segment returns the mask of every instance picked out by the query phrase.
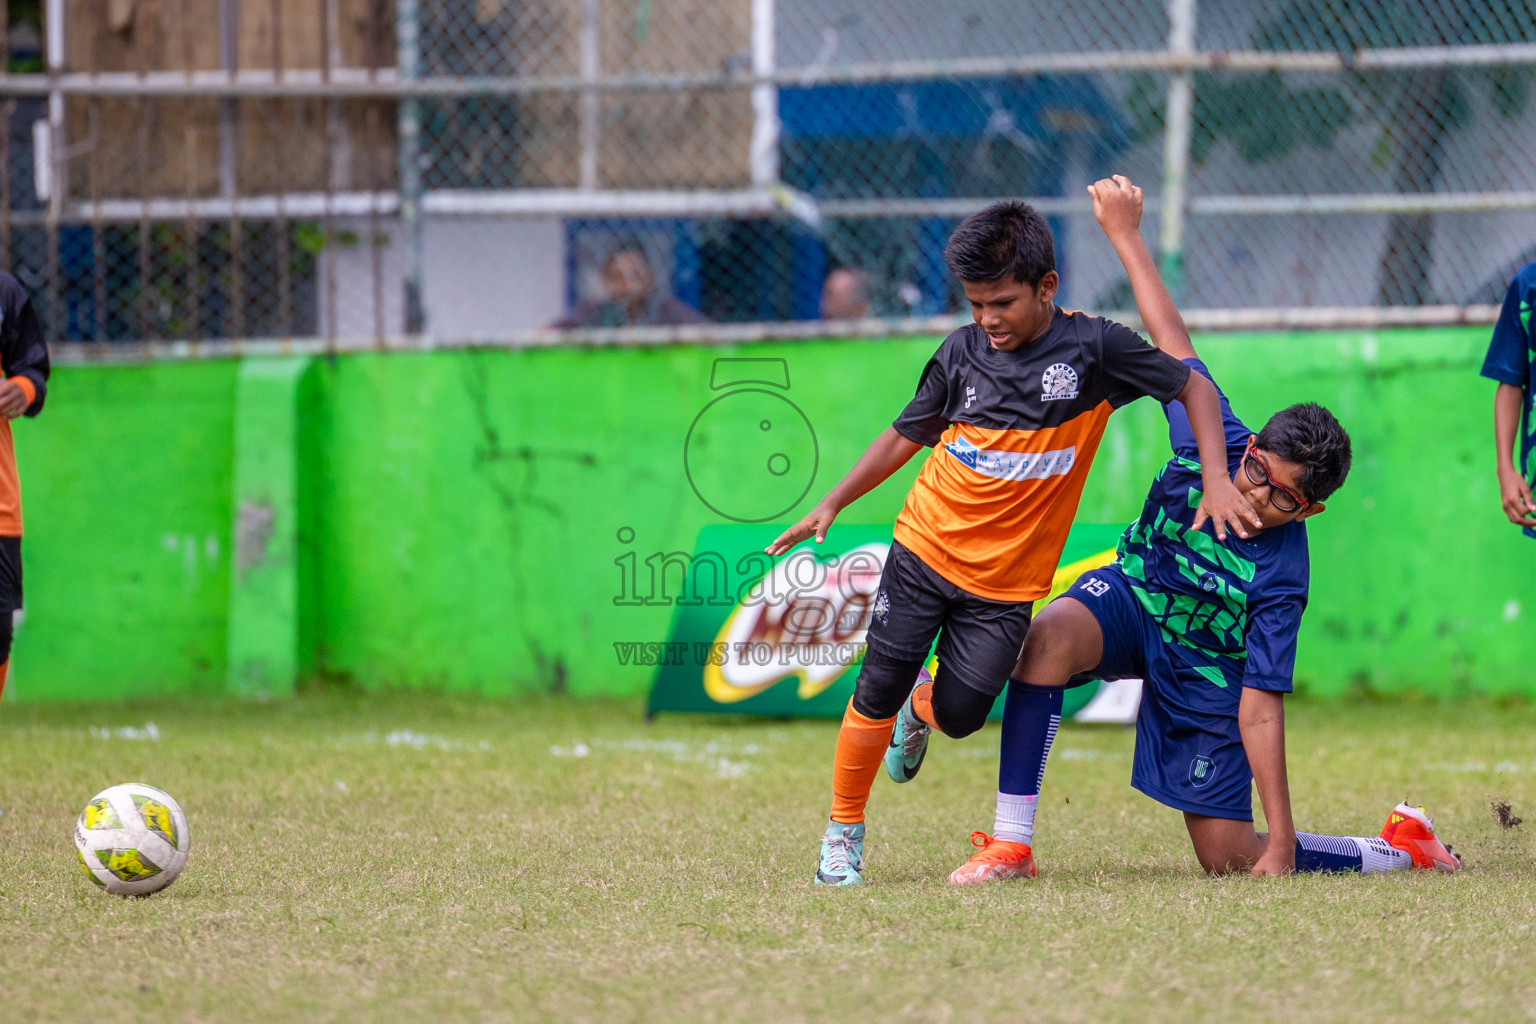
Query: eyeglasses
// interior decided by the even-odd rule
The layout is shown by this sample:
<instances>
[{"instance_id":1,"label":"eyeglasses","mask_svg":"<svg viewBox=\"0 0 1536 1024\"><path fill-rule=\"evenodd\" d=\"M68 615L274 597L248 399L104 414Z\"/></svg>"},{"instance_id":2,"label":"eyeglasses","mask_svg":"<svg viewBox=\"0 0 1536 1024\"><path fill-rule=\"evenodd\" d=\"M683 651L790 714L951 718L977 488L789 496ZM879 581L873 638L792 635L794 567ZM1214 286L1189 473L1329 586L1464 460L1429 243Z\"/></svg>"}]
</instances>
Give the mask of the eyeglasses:
<instances>
[{"instance_id":1,"label":"eyeglasses","mask_svg":"<svg viewBox=\"0 0 1536 1024\"><path fill-rule=\"evenodd\" d=\"M1267 486L1271 487L1270 503L1278 511L1285 513L1304 511L1310 507L1312 503L1275 480L1265 460L1254 449L1251 440L1243 457L1243 469L1250 482L1257 486Z\"/></svg>"}]
</instances>

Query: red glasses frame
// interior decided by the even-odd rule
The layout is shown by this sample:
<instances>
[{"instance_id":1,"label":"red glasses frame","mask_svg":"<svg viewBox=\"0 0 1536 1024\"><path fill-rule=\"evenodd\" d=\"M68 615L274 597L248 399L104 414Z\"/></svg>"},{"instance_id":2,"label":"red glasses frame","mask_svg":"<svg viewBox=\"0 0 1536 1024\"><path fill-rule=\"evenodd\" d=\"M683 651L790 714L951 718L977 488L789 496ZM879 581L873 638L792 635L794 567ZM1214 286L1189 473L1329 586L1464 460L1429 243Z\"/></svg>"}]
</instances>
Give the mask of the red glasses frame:
<instances>
[{"instance_id":1,"label":"red glasses frame","mask_svg":"<svg viewBox=\"0 0 1536 1024\"><path fill-rule=\"evenodd\" d=\"M1291 509L1276 508L1281 512L1290 513L1307 511L1313 503L1275 480L1266 461L1254 448L1253 440L1250 440L1244 453L1243 464L1244 473L1255 486L1268 486L1282 493L1297 504ZM1262 478L1257 478L1249 465L1250 460L1257 463Z\"/></svg>"}]
</instances>

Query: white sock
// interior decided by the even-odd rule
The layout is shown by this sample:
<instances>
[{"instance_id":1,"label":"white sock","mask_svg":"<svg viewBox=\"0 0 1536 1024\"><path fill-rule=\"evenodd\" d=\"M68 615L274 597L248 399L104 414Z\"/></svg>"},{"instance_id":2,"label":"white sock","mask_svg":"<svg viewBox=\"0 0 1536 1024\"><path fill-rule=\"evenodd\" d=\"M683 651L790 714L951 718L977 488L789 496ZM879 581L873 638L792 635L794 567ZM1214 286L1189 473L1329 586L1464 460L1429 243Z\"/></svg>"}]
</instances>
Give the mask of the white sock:
<instances>
[{"instance_id":1,"label":"white sock","mask_svg":"<svg viewBox=\"0 0 1536 1024\"><path fill-rule=\"evenodd\" d=\"M1027 795L1007 794L999 791L997 795L994 829L994 839L1028 844L1032 843L1034 819L1039 794Z\"/></svg>"},{"instance_id":2,"label":"white sock","mask_svg":"<svg viewBox=\"0 0 1536 1024\"><path fill-rule=\"evenodd\" d=\"M1362 862L1361 871L1365 873L1378 871L1407 870L1412 867L1413 861L1410 853L1395 848L1379 837L1350 837L1359 847Z\"/></svg>"}]
</instances>

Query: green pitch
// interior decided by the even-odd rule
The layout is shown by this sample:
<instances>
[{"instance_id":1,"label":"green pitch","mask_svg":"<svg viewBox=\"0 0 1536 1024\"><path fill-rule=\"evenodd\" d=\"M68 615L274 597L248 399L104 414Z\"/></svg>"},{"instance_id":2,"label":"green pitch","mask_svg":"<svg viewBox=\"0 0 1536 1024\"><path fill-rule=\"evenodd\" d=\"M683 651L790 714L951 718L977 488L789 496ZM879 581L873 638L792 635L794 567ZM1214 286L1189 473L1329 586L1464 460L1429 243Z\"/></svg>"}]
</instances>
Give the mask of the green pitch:
<instances>
[{"instance_id":1,"label":"green pitch","mask_svg":"<svg viewBox=\"0 0 1536 1024\"><path fill-rule=\"evenodd\" d=\"M990 825L997 731L936 746L911 786L876 783L867 851L873 885L849 891L815 890L809 883L823 821L835 724L668 718L642 725L637 702L317 696L282 704L6 705L0 720L0 1006L12 1021L783 1020L1149 1020L1523 1020L1536 999L1536 710L1529 708L1296 704L1289 725L1297 822L1310 830L1372 834L1404 795L1425 803L1469 867L1459 876L1407 875L1208 880L1198 873L1178 818L1128 788L1131 733L1117 728L1065 728L1057 742L1041 806L1040 879L957 892L943 878L966 855L969 830ZM103 895L82 876L70 843L73 821L93 792L129 780L166 788L187 810L193 845L185 875L163 894L133 901ZM1531 825L1503 828L1489 805L1506 799Z\"/></svg>"}]
</instances>

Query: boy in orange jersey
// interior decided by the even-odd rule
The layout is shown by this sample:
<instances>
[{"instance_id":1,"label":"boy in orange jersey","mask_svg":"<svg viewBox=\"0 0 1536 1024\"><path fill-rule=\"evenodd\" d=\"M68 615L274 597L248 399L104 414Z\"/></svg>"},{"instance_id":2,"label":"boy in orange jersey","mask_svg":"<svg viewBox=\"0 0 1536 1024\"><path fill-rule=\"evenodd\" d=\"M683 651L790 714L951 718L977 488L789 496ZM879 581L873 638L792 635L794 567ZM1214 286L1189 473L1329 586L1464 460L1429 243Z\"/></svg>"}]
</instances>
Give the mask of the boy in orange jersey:
<instances>
[{"instance_id":1,"label":"boy in orange jersey","mask_svg":"<svg viewBox=\"0 0 1536 1024\"><path fill-rule=\"evenodd\" d=\"M897 782L912 778L921 764L932 728L958 739L980 729L1020 653L1034 600L1046 596L1110 411L1143 396L1186 404L1204 465L1225 466L1226 445L1217 390L1209 381L1119 324L1056 306L1058 282L1052 237L1043 216L1025 203L1001 201L963 220L946 244L945 261L963 285L975 321L948 336L924 369L915 397L814 510L766 549L777 556L811 535L820 543L839 511L892 475L922 447L932 448L896 522L893 545L882 574L860 674L840 730L833 769L833 801L815 880L822 885L862 883L865 805L882 760ZM1197 516L1212 520L1219 536L1259 526L1255 513L1225 473L1209 473ZM936 680L919 674L936 637L939 668Z\"/></svg>"},{"instance_id":2,"label":"boy in orange jersey","mask_svg":"<svg viewBox=\"0 0 1536 1024\"><path fill-rule=\"evenodd\" d=\"M36 416L43 406L51 366L41 327L24 287L11 275L0 271L0 372L4 375L0 382L0 697L3 697L12 641L14 613L22 607L22 576L21 553L22 519L20 493L10 421L22 415Z\"/></svg>"}]
</instances>

